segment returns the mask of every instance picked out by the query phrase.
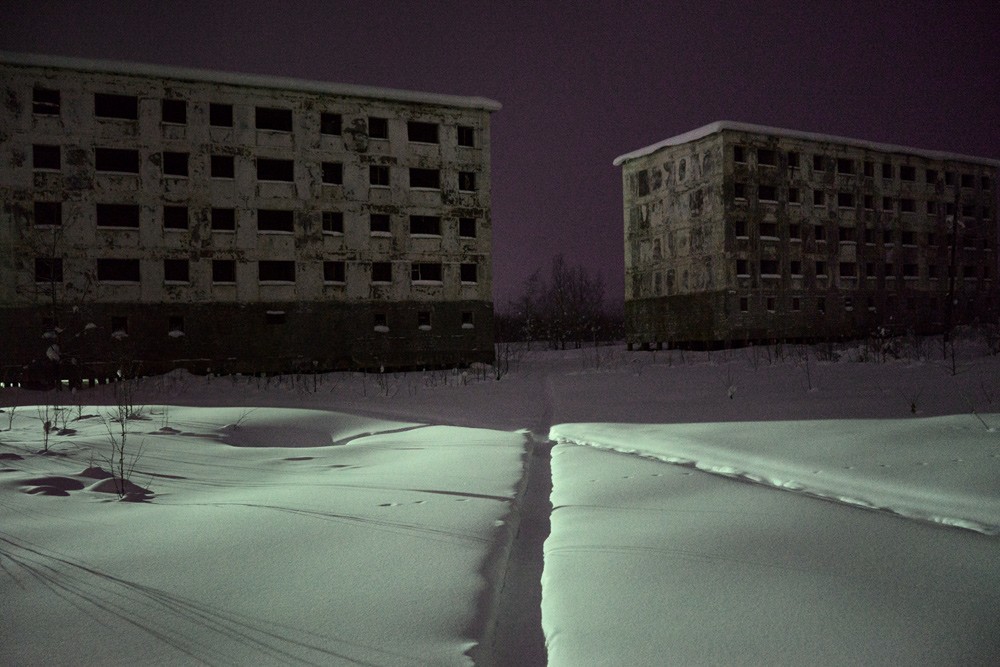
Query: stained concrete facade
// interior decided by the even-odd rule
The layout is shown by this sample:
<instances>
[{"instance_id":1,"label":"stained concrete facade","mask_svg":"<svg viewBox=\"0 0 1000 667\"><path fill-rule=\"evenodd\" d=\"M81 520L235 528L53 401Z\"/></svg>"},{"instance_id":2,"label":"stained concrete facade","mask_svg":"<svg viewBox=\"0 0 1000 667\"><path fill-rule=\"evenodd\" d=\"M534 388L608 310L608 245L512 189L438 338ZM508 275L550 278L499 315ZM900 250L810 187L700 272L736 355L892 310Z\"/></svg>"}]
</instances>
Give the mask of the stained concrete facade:
<instances>
[{"instance_id":1,"label":"stained concrete facade","mask_svg":"<svg viewBox=\"0 0 1000 667\"><path fill-rule=\"evenodd\" d=\"M997 161L933 151L729 122L717 122L615 159L623 174L625 236L626 324L629 346L660 347L666 344L727 345L751 341L810 340L866 336L877 328L924 333L943 331L950 323L998 320L997 203Z\"/></svg>"},{"instance_id":2,"label":"stained concrete facade","mask_svg":"<svg viewBox=\"0 0 1000 667\"><path fill-rule=\"evenodd\" d=\"M80 364L98 364L121 355L141 361L149 370L179 366L201 369L281 372L306 369L440 366L492 359L490 114L501 107L491 100L142 65L7 54L0 57L3 93L0 109L0 357L9 371L43 357L54 340Z\"/></svg>"}]
</instances>

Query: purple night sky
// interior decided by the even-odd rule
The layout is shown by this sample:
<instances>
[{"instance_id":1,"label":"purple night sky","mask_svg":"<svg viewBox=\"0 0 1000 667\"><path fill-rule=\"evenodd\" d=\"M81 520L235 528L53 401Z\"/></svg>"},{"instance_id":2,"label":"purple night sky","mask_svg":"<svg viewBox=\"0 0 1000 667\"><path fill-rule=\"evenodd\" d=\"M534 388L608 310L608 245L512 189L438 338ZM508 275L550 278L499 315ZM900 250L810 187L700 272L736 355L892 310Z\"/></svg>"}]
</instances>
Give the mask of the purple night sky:
<instances>
[{"instance_id":1,"label":"purple night sky","mask_svg":"<svg viewBox=\"0 0 1000 667\"><path fill-rule=\"evenodd\" d=\"M141 0L85 2L35 0L0 3L0 50L216 69L493 98L505 105L492 119L494 295L498 310L517 294L524 277L559 253L604 275L608 303L619 306L623 298L623 243L620 170L611 165L615 156L717 120L728 119L1000 159L1000 6L995 2L687 2L481 2L474 0L405 2L146 2Z\"/></svg>"}]
</instances>

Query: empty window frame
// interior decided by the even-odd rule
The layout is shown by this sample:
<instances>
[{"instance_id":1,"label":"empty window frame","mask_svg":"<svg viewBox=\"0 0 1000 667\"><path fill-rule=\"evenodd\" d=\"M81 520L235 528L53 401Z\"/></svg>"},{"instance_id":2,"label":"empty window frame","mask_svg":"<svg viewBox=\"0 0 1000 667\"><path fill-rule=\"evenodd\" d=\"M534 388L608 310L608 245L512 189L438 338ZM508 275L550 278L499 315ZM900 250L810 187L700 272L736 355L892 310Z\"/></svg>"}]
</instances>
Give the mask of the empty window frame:
<instances>
[{"instance_id":1,"label":"empty window frame","mask_svg":"<svg viewBox=\"0 0 1000 667\"><path fill-rule=\"evenodd\" d=\"M344 224L343 213L340 211L323 211L321 215L321 220L322 230L324 234L344 234Z\"/></svg>"},{"instance_id":2,"label":"empty window frame","mask_svg":"<svg viewBox=\"0 0 1000 667\"><path fill-rule=\"evenodd\" d=\"M265 311L265 324L270 325L282 325L286 323L287 319L285 311Z\"/></svg>"},{"instance_id":3,"label":"empty window frame","mask_svg":"<svg viewBox=\"0 0 1000 667\"><path fill-rule=\"evenodd\" d=\"M209 108L209 125L217 127L233 127L233 107L231 104L215 103L210 103Z\"/></svg>"},{"instance_id":4,"label":"empty window frame","mask_svg":"<svg viewBox=\"0 0 1000 667\"><path fill-rule=\"evenodd\" d=\"M342 131L342 117L340 113L325 112L321 112L320 117L320 133L326 135L341 135Z\"/></svg>"},{"instance_id":5,"label":"empty window frame","mask_svg":"<svg viewBox=\"0 0 1000 667\"><path fill-rule=\"evenodd\" d=\"M915 246L917 243L917 239L916 232L912 230L901 230L900 237L901 245L908 246Z\"/></svg>"},{"instance_id":6,"label":"empty window frame","mask_svg":"<svg viewBox=\"0 0 1000 667\"><path fill-rule=\"evenodd\" d=\"M440 217L436 216L420 215L411 215L409 219L409 230L411 235L427 235L440 236Z\"/></svg>"},{"instance_id":7,"label":"empty window frame","mask_svg":"<svg viewBox=\"0 0 1000 667\"><path fill-rule=\"evenodd\" d=\"M476 172L460 171L458 177L458 187L459 191L472 192L477 191Z\"/></svg>"},{"instance_id":8,"label":"empty window frame","mask_svg":"<svg viewBox=\"0 0 1000 667\"><path fill-rule=\"evenodd\" d=\"M855 227L843 226L838 227L838 241L841 243L856 243L857 237Z\"/></svg>"},{"instance_id":9,"label":"empty window frame","mask_svg":"<svg viewBox=\"0 0 1000 667\"><path fill-rule=\"evenodd\" d=\"M815 274L817 277L826 276L827 269L827 265L825 261L815 261Z\"/></svg>"},{"instance_id":10,"label":"empty window frame","mask_svg":"<svg viewBox=\"0 0 1000 667\"><path fill-rule=\"evenodd\" d=\"M341 284L346 282L346 266L344 261L338 261L323 261L323 268L324 283L331 284Z\"/></svg>"},{"instance_id":11,"label":"empty window frame","mask_svg":"<svg viewBox=\"0 0 1000 667\"><path fill-rule=\"evenodd\" d=\"M777 154L775 150L760 148L757 151L757 160L759 166L777 166Z\"/></svg>"},{"instance_id":12,"label":"empty window frame","mask_svg":"<svg viewBox=\"0 0 1000 667\"><path fill-rule=\"evenodd\" d=\"M128 334L128 318L125 316L110 316L110 329L115 334Z\"/></svg>"},{"instance_id":13,"label":"empty window frame","mask_svg":"<svg viewBox=\"0 0 1000 667\"><path fill-rule=\"evenodd\" d=\"M124 149L95 147L95 171L102 172L125 173L135 174L139 173L139 151L134 149Z\"/></svg>"},{"instance_id":14,"label":"empty window frame","mask_svg":"<svg viewBox=\"0 0 1000 667\"><path fill-rule=\"evenodd\" d=\"M32 98L32 110L34 114L41 115L60 115L61 105L61 98L59 90L40 87L34 87Z\"/></svg>"},{"instance_id":15,"label":"empty window frame","mask_svg":"<svg viewBox=\"0 0 1000 667\"><path fill-rule=\"evenodd\" d=\"M776 222L760 222L759 227L760 235L762 239L778 239L778 228Z\"/></svg>"},{"instance_id":16,"label":"empty window frame","mask_svg":"<svg viewBox=\"0 0 1000 667\"><path fill-rule=\"evenodd\" d=\"M431 329L431 311L417 311L417 324L418 328L423 329Z\"/></svg>"},{"instance_id":17,"label":"empty window frame","mask_svg":"<svg viewBox=\"0 0 1000 667\"><path fill-rule=\"evenodd\" d=\"M94 100L94 116L101 118L132 120L138 120L138 98L133 95L126 95L102 93L95 93Z\"/></svg>"},{"instance_id":18,"label":"empty window frame","mask_svg":"<svg viewBox=\"0 0 1000 667\"><path fill-rule=\"evenodd\" d=\"M210 155L210 175L212 178L227 179L233 179L235 176L235 161L234 156L228 155Z\"/></svg>"},{"instance_id":19,"label":"empty window frame","mask_svg":"<svg viewBox=\"0 0 1000 667\"><path fill-rule=\"evenodd\" d=\"M376 213L372 213L369 218L370 224L370 233L375 234L391 234L391 220L389 214Z\"/></svg>"},{"instance_id":20,"label":"empty window frame","mask_svg":"<svg viewBox=\"0 0 1000 667\"><path fill-rule=\"evenodd\" d=\"M745 259L737 259L735 263L736 273L738 277L749 277L750 273L749 262Z\"/></svg>"},{"instance_id":21,"label":"empty window frame","mask_svg":"<svg viewBox=\"0 0 1000 667\"><path fill-rule=\"evenodd\" d=\"M749 299L746 297L739 297L739 306L740 312L745 313L749 311Z\"/></svg>"},{"instance_id":22,"label":"empty window frame","mask_svg":"<svg viewBox=\"0 0 1000 667\"><path fill-rule=\"evenodd\" d=\"M440 189L440 170L436 169L416 168L409 168L409 183L411 188L436 189Z\"/></svg>"},{"instance_id":23,"label":"empty window frame","mask_svg":"<svg viewBox=\"0 0 1000 667\"><path fill-rule=\"evenodd\" d=\"M826 312L826 300L823 296L816 299L816 309L818 313L823 314Z\"/></svg>"},{"instance_id":24,"label":"empty window frame","mask_svg":"<svg viewBox=\"0 0 1000 667\"><path fill-rule=\"evenodd\" d=\"M790 187L788 190L788 200L790 204L800 204L800 191L798 187Z\"/></svg>"},{"instance_id":25,"label":"empty window frame","mask_svg":"<svg viewBox=\"0 0 1000 667\"><path fill-rule=\"evenodd\" d=\"M895 206L892 197L882 197L882 203L881 210L890 212L894 211Z\"/></svg>"},{"instance_id":26,"label":"empty window frame","mask_svg":"<svg viewBox=\"0 0 1000 667\"><path fill-rule=\"evenodd\" d=\"M457 130L457 145L463 147L475 147L475 128L471 126L458 125Z\"/></svg>"},{"instance_id":27,"label":"empty window frame","mask_svg":"<svg viewBox=\"0 0 1000 667\"><path fill-rule=\"evenodd\" d=\"M97 259L97 280L101 282L125 282L136 283L140 282L140 260L136 259L107 259Z\"/></svg>"},{"instance_id":28,"label":"empty window frame","mask_svg":"<svg viewBox=\"0 0 1000 667\"><path fill-rule=\"evenodd\" d=\"M800 165L800 157L798 152L791 151L787 153L788 163L789 168L798 168Z\"/></svg>"},{"instance_id":29,"label":"empty window frame","mask_svg":"<svg viewBox=\"0 0 1000 667\"><path fill-rule=\"evenodd\" d=\"M863 164L863 173L865 177L874 177L875 168L873 161L869 161L865 160Z\"/></svg>"},{"instance_id":30,"label":"empty window frame","mask_svg":"<svg viewBox=\"0 0 1000 667\"><path fill-rule=\"evenodd\" d=\"M882 179L893 179L893 164L886 162L882 164Z\"/></svg>"},{"instance_id":31,"label":"empty window frame","mask_svg":"<svg viewBox=\"0 0 1000 667\"><path fill-rule=\"evenodd\" d=\"M777 190L775 186L762 184L758 186L758 198L760 201L775 202L777 201Z\"/></svg>"},{"instance_id":32,"label":"empty window frame","mask_svg":"<svg viewBox=\"0 0 1000 667\"><path fill-rule=\"evenodd\" d=\"M474 324L474 315L472 311L461 311L461 322L462 328L473 328Z\"/></svg>"},{"instance_id":33,"label":"empty window frame","mask_svg":"<svg viewBox=\"0 0 1000 667\"><path fill-rule=\"evenodd\" d=\"M262 260L258 262L258 282L295 283L295 262L290 260Z\"/></svg>"},{"instance_id":34,"label":"empty window frame","mask_svg":"<svg viewBox=\"0 0 1000 667\"><path fill-rule=\"evenodd\" d=\"M789 237L790 241L801 241L802 237L803 229L801 223L789 223Z\"/></svg>"},{"instance_id":35,"label":"empty window frame","mask_svg":"<svg viewBox=\"0 0 1000 667\"><path fill-rule=\"evenodd\" d=\"M388 139L388 120L383 117L368 117L368 132L369 138L376 139Z\"/></svg>"},{"instance_id":36,"label":"empty window frame","mask_svg":"<svg viewBox=\"0 0 1000 667\"><path fill-rule=\"evenodd\" d=\"M855 197L853 193L849 192L838 192L837 197L838 208L854 208L855 204Z\"/></svg>"},{"instance_id":37,"label":"empty window frame","mask_svg":"<svg viewBox=\"0 0 1000 667\"><path fill-rule=\"evenodd\" d=\"M189 158L188 153L176 152L162 152L162 171L164 176L183 177L187 177L189 170L188 166Z\"/></svg>"},{"instance_id":38,"label":"empty window frame","mask_svg":"<svg viewBox=\"0 0 1000 667\"><path fill-rule=\"evenodd\" d=\"M257 209L257 224L259 232L285 232L289 233L294 231L294 211L290 210L272 209Z\"/></svg>"},{"instance_id":39,"label":"empty window frame","mask_svg":"<svg viewBox=\"0 0 1000 667\"><path fill-rule=\"evenodd\" d=\"M894 233L892 229L885 229L882 233L882 240L884 245L894 245Z\"/></svg>"},{"instance_id":40,"label":"empty window frame","mask_svg":"<svg viewBox=\"0 0 1000 667\"><path fill-rule=\"evenodd\" d=\"M234 284L236 281L236 265L235 260L227 259L216 259L212 261L212 282L215 284Z\"/></svg>"},{"instance_id":41,"label":"empty window frame","mask_svg":"<svg viewBox=\"0 0 1000 667\"><path fill-rule=\"evenodd\" d=\"M255 127L259 130L265 130L287 132L291 132L293 128L293 117L292 110L288 109L267 107L255 107Z\"/></svg>"},{"instance_id":42,"label":"empty window frame","mask_svg":"<svg viewBox=\"0 0 1000 667\"><path fill-rule=\"evenodd\" d=\"M460 280L462 283L471 284L478 282L478 265L475 263L460 263Z\"/></svg>"},{"instance_id":43,"label":"empty window frame","mask_svg":"<svg viewBox=\"0 0 1000 667\"><path fill-rule=\"evenodd\" d=\"M851 175L855 174L855 165L854 161L848 158L838 158L836 162L837 168L837 172L840 174Z\"/></svg>"},{"instance_id":44,"label":"empty window frame","mask_svg":"<svg viewBox=\"0 0 1000 667\"><path fill-rule=\"evenodd\" d=\"M185 329L183 316L171 315L168 318L168 333L184 333Z\"/></svg>"},{"instance_id":45,"label":"empty window frame","mask_svg":"<svg viewBox=\"0 0 1000 667\"><path fill-rule=\"evenodd\" d=\"M380 187L390 187L390 168L386 165L370 165L369 170L369 179L370 185Z\"/></svg>"},{"instance_id":46,"label":"empty window frame","mask_svg":"<svg viewBox=\"0 0 1000 667\"><path fill-rule=\"evenodd\" d=\"M187 104L185 100L171 99L163 99L161 102L161 122L167 124L186 124L187 120Z\"/></svg>"},{"instance_id":47,"label":"empty window frame","mask_svg":"<svg viewBox=\"0 0 1000 667\"><path fill-rule=\"evenodd\" d=\"M39 145L37 144L32 146L32 165L34 170L52 170L57 171L61 169L61 148L57 145Z\"/></svg>"},{"instance_id":48,"label":"empty window frame","mask_svg":"<svg viewBox=\"0 0 1000 667\"><path fill-rule=\"evenodd\" d=\"M343 185L343 165L339 162L322 162L321 167L321 176L323 184L338 185Z\"/></svg>"},{"instance_id":49,"label":"empty window frame","mask_svg":"<svg viewBox=\"0 0 1000 667\"><path fill-rule=\"evenodd\" d=\"M762 259L760 262L760 271L762 276L780 276L780 265L778 260L770 259Z\"/></svg>"},{"instance_id":50,"label":"empty window frame","mask_svg":"<svg viewBox=\"0 0 1000 667\"><path fill-rule=\"evenodd\" d=\"M819 172L825 171L825 159L823 155L813 155L813 170Z\"/></svg>"},{"instance_id":51,"label":"empty window frame","mask_svg":"<svg viewBox=\"0 0 1000 667\"><path fill-rule=\"evenodd\" d=\"M775 312L776 308L776 297L766 297L765 302L765 307L767 311L771 312Z\"/></svg>"},{"instance_id":52,"label":"empty window frame","mask_svg":"<svg viewBox=\"0 0 1000 667\"><path fill-rule=\"evenodd\" d=\"M936 183L938 176L937 170L931 169L925 169L925 183L932 184Z\"/></svg>"},{"instance_id":53,"label":"empty window frame","mask_svg":"<svg viewBox=\"0 0 1000 667\"><path fill-rule=\"evenodd\" d=\"M819 207L825 206L826 203L825 192L821 190L813 190L813 205Z\"/></svg>"},{"instance_id":54,"label":"empty window frame","mask_svg":"<svg viewBox=\"0 0 1000 667\"><path fill-rule=\"evenodd\" d=\"M991 180L989 176L981 176L981 190L991 190Z\"/></svg>"},{"instance_id":55,"label":"empty window frame","mask_svg":"<svg viewBox=\"0 0 1000 667\"><path fill-rule=\"evenodd\" d=\"M271 181L290 182L294 181L294 160L285 159L263 158L258 157L256 160L257 172L257 179L260 181Z\"/></svg>"},{"instance_id":56,"label":"empty window frame","mask_svg":"<svg viewBox=\"0 0 1000 667\"><path fill-rule=\"evenodd\" d=\"M747 221L743 219L736 219L733 221L733 225L734 235L738 238L749 238L748 226Z\"/></svg>"},{"instance_id":57,"label":"empty window frame","mask_svg":"<svg viewBox=\"0 0 1000 667\"><path fill-rule=\"evenodd\" d=\"M863 206L865 210L874 210L874 196L866 193L863 197Z\"/></svg>"},{"instance_id":58,"label":"empty window frame","mask_svg":"<svg viewBox=\"0 0 1000 667\"><path fill-rule=\"evenodd\" d=\"M422 282L442 283L442 265L439 263L433 263L415 262L411 264L411 281L415 283Z\"/></svg>"},{"instance_id":59,"label":"empty window frame","mask_svg":"<svg viewBox=\"0 0 1000 667\"><path fill-rule=\"evenodd\" d=\"M387 319L387 315L384 313L374 313L372 319L373 325L376 330L384 331L388 331Z\"/></svg>"},{"instance_id":60,"label":"empty window frame","mask_svg":"<svg viewBox=\"0 0 1000 667\"><path fill-rule=\"evenodd\" d=\"M439 127L437 123L417 121L408 121L407 128L408 141L413 142L435 144L439 143Z\"/></svg>"},{"instance_id":61,"label":"empty window frame","mask_svg":"<svg viewBox=\"0 0 1000 667\"><path fill-rule=\"evenodd\" d=\"M904 165L900 165L900 180L905 181L916 181L916 169L914 166Z\"/></svg>"},{"instance_id":62,"label":"empty window frame","mask_svg":"<svg viewBox=\"0 0 1000 667\"><path fill-rule=\"evenodd\" d=\"M184 206L170 205L165 205L163 208L163 225L164 229L184 230L188 229L189 221L189 216L188 207Z\"/></svg>"},{"instance_id":63,"label":"empty window frame","mask_svg":"<svg viewBox=\"0 0 1000 667\"><path fill-rule=\"evenodd\" d=\"M42 257L34 259L34 278L36 283L54 283L63 281L63 271L62 258Z\"/></svg>"},{"instance_id":64,"label":"empty window frame","mask_svg":"<svg viewBox=\"0 0 1000 667\"><path fill-rule=\"evenodd\" d=\"M189 261L186 259L164 259L164 282L169 283L189 283Z\"/></svg>"},{"instance_id":65,"label":"empty window frame","mask_svg":"<svg viewBox=\"0 0 1000 667\"><path fill-rule=\"evenodd\" d=\"M736 144L733 148L733 158L735 163L746 163L746 152L744 147Z\"/></svg>"},{"instance_id":66,"label":"empty window frame","mask_svg":"<svg viewBox=\"0 0 1000 667\"><path fill-rule=\"evenodd\" d=\"M115 228L130 228L137 229L140 224L140 206L132 204L99 204L96 204L96 223L98 227Z\"/></svg>"},{"instance_id":67,"label":"empty window frame","mask_svg":"<svg viewBox=\"0 0 1000 667\"><path fill-rule=\"evenodd\" d=\"M799 312L801 309L801 297L792 297L791 302L791 310L794 312Z\"/></svg>"},{"instance_id":68,"label":"empty window frame","mask_svg":"<svg viewBox=\"0 0 1000 667\"><path fill-rule=\"evenodd\" d=\"M796 277L802 277L802 264L801 260L792 260L789 262L790 272L791 276Z\"/></svg>"},{"instance_id":69,"label":"empty window frame","mask_svg":"<svg viewBox=\"0 0 1000 667\"><path fill-rule=\"evenodd\" d=\"M961 176L960 184L962 188L973 188L975 183L974 175L970 174L966 174L962 173Z\"/></svg>"},{"instance_id":70,"label":"empty window frame","mask_svg":"<svg viewBox=\"0 0 1000 667\"><path fill-rule=\"evenodd\" d=\"M392 266L391 262L372 262L371 267L371 283L392 283Z\"/></svg>"},{"instance_id":71,"label":"empty window frame","mask_svg":"<svg viewBox=\"0 0 1000 667\"><path fill-rule=\"evenodd\" d=\"M213 207L210 212L210 217L211 229L214 231L235 231L236 227L236 223L235 208Z\"/></svg>"},{"instance_id":72,"label":"empty window frame","mask_svg":"<svg viewBox=\"0 0 1000 667\"><path fill-rule=\"evenodd\" d=\"M34 204L34 226L39 227L53 227L62 225L62 211L61 202L44 202L36 201Z\"/></svg>"},{"instance_id":73,"label":"empty window frame","mask_svg":"<svg viewBox=\"0 0 1000 667\"><path fill-rule=\"evenodd\" d=\"M900 211L903 213L911 213L915 212L916 208L915 201L913 198L900 198Z\"/></svg>"},{"instance_id":74,"label":"empty window frame","mask_svg":"<svg viewBox=\"0 0 1000 667\"><path fill-rule=\"evenodd\" d=\"M839 273L839 277L842 279L852 279L857 278L857 264L853 262L840 262L838 267Z\"/></svg>"},{"instance_id":75,"label":"empty window frame","mask_svg":"<svg viewBox=\"0 0 1000 667\"><path fill-rule=\"evenodd\" d=\"M742 182L734 182L734 199L746 199L746 184Z\"/></svg>"},{"instance_id":76,"label":"empty window frame","mask_svg":"<svg viewBox=\"0 0 1000 667\"><path fill-rule=\"evenodd\" d=\"M826 237L825 231L825 226L821 224L813 225L814 237L817 242L821 241L825 241Z\"/></svg>"},{"instance_id":77,"label":"empty window frame","mask_svg":"<svg viewBox=\"0 0 1000 667\"><path fill-rule=\"evenodd\" d=\"M903 277L906 278L914 279L919 277L919 271L918 264L914 263L903 263Z\"/></svg>"},{"instance_id":78,"label":"empty window frame","mask_svg":"<svg viewBox=\"0 0 1000 667\"><path fill-rule=\"evenodd\" d=\"M458 228L459 237L468 238L475 238L477 234L477 230L476 219L471 217L460 217Z\"/></svg>"}]
</instances>

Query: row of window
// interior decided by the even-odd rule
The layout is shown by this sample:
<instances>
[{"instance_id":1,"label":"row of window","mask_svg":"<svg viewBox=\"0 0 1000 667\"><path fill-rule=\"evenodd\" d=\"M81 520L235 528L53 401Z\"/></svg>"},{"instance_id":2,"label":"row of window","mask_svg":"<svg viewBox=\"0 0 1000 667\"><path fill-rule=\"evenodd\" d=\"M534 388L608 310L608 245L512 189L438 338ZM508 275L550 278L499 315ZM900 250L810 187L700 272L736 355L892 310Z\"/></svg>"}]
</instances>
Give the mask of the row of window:
<instances>
[{"instance_id":1,"label":"row of window","mask_svg":"<svg viewBox=\"0 0 1000 667\"><path fill-rule=\"evenodd\" d=\"M785 308L786 301L789 312L802 312L804 306L812 305L816 314L826 314L828 309L827 297L818 297L807 299L800 297L788 297L784 300L774 296L767 296L762 300L752 300L748 297L740 297L739 302L740 313L750 313L753 305L762 305L767 312L774 313L780 308ZM928 309L933 312L939 308L939 300L933 296L928 299L920 299L912 297L905 298L904 303L905 307L908 311L915 312L919 309ZM853 311L858 300L853 296L846 295L840 298L840 305L843 310L849 312ZM877 302L875 296L867 296L863 302L868 312L877 312ZM884 309L889 312L895 311L897 307L896 299L890 295L884 298Z\"/></svg>"},{"instance_id":2,"label":"row of window","mask_svg":"<svg viewBox=\"0 0 1000 667\"><path fill-rule=\"evenodd\" d=\"M138 96L107 93L94 93L94 118L125 120L137 120L139 111ZM254 106L254 124L256 129L292 133L294 125L293 110L286 108ZM62 104L60 90L36 87L33 90L33 113L37 115L60 115ZM409 142L434 144L440 144L440 127L438 123L411 120L407 122L407 138ZM187 100L166 98L161 100L161 120L163 124L184 125L188 123ZM209 103L209 125L219 127L234 127L233 104ZM343 119L341 114L332 112L319 112L320 134L337 136L342 134ZM389 123L386 117L368 116L367 121L367 134L370 139L389 139ZM458 124L455 137L456 145L464 147L475 147L475 127Z\"/></svg>"},{"instance_id":3,"label":"row of window","mask_svg":"<svg viewBox=\"0 0 1000 667\"><path fill-rule=\"evenodd\" d=\"M900 213L916 213L918 200L913 198L882 196L880 210L892 213L896 212L897 201ZM956 208L954 202L940 202L927 199L924 203L925 214L932 215L943 213L947 215L954 215ZM777 186L760 184L756 191L758 201L775 203L779 203L779 192ZM838 208L855 208L858 200L854 192L838 191L835 196ZM819 189L812 189L812 205L824 208L827 204L827 192ZM737 181L734 185L734 199L745 200L749 197L747 183ZM788 187L787 192L787 204L801 204L801 192L799 187ZM864 194L860 200L865 210L875 210L876 199L874 195ZM961 204L962 217L975 217L977 207L972 204ZM983 218L990 218L992 211L989 206L984 205L979 209Z\"/></svg>"},{"instance_id":4,"label":"row of window","mask_svg":"<svg viewBox=\"0 0 1000 667\"><path fill-rule=\"evenodd\" d=\"M877 230L869 227L861 228L841 225L835 229L835 234L831 241L841 243L855 243L862 242L868 245L874 245L879 242L886 246L895 245L897 237L896 231L892 229ZM787 228L789 241L805 241L811 226L813 238L818 242L825 242L827 238L827 227L823 224L818 224L806 226L799 223L790 223ZM986 236L980 239L967 228L962 235L962 242L967 249L974 249L980 246L984 249L991 249L991 239ZM757 226L761 238L779 240L779 225L775 222L762 222ZM904 246L916 246L923 237L922 233L912 230L899 230L898 240ZM950 245L949 235L929 231L926 235L927 246ZM732 227L736 238L749 238L749 226L746 220L739 219L733 221ZM658 244L658 240L654 240L654 256Z\"/></svg>"},{"instance_id":5,"label":"row of window","mask_svg":"<svg viewBox=\"0 0 1000 667\"><path fill-rule=\"evenodd\" d=\"M115 229L136 229L140 228L141 206L137 204L121 204L99 203L95 205L95 219L97 227ZM296 211L283 209L256 209L257 232L293 233L295 228ZM63 224L62 203L35 201L34 206L34 226L39 227L57 227ZM414 236L442 236L442 217L429 215L410 215L408 219L410 234ZM187 206L164 205L162 209L162 223L165 230L183 231L189 228L190 212ZM210 227L213 231L226 232L235 232L237 223L236 208L214 207L209 210ZM344 234L344 214L340 211L321 211L321 227L324 234ZM392 231L390 214L372 213L368 216L370 233L374 235L390 235ZM469 217L459 217L458 222L458 237L463 238L475 238L477 233L477 219Z\"/></svg>"},{"instance_id":6,"label":"row of window","mask_svg":"<svg viewBox=\"0 0 1000 667\"><path fill-rule=\"evenodd\" d=\"M738 258L735 262L736 277L748 278L752 275L751 271L758 271L761 278L780 278L782 274L782 261L774 259L763 259L758 262ZM864 277L871 280L881 277L892 279L897 277L896 264L889 262L884 263L866 262L864 266ZM973 265L962 265L959 276L964 279L991 278L991 266L987 264L981 266ZM855 280L859 278L859 265L855 262L839 262L837 266L837 275L839 279ZM902 263L900 275L905 279L916 279L920 277L919 263ZM943 264L927 264L927 278L936 280L950 273ZM814 261L814 275L818 278L827 277L833 265L825 261ZM802 260L790 260L788 263L789 275L794 278L804 277Z\"/></svg>"},{"instance_id":7,"label":"row of window","mask_svg":"<svg viewBox=\"0 0 1000 667\"><path fill-rule=\"evenodd\" d=\"M140 157L138 149L128 149L97 147L93 150L95 170L100 173L139 174ZM290 159L264 158L255 159L257 181L293 182L295 178L295 161ZM60 145L37 145L32 146L33 170L60 171L62 165ZM160 154L162 175L166 177L185 178L190 175L190 154L185 152L173 152L165 151ZM416 189L441 189L441 170L428 168L409 168L409 186ZM235 156L212 154L209 159L209 173L212 179L236 179ZM343 163L323 161L319 164L322 184L343 185ZM390 167L386 165L369 165L369 184L376 187L390 187ZM457 187L459 191L473 192L477 191L477 173L472 171L458 171Z\"/></svg>"},{"instance_id":8,"label":"row of window","mask_svg":"<svg viewBox=\"0 0 1000 667\"><path fill-rule=\"evenodd\" d=\"M821 154L813 154L812 159L812 167L814 172L834 171L842 175L858 175L859 162L850 158L837 158ZM975 174L963 173L926 168L924 172L924 182L928 184L937 184L942 178L945 185L955 185L957 178L961 188L975 188ZM871 160L862 160L860 172L864 177L875 178L877 164L883 179L893 180L897 171L897 166L890 162L877 163ZM764 167L779 167L780 153L774 149L756 148L757 165ZM900 181L917 182L917 167L910 165L898 165L898 173ZM744 164L748 162L749 149L736 144L733 148L734 163ZM785 154L785 162L790 169L800 168L800 154L795 151L790 151ZM991 184L989 176L980 176L980 185L983 190L990 190Z\"/></svg>"},{"instance_id":9,"label":"row of window","mask_svg":"<svg viewBox=\"0 0 1000 667\"><path fill-rule=\"evenodd\" d=\"M141 283L140 259L96 259L96 277L99 282L132 283ZM257 262L258 281L262 283L281 283L294 284L296 280L296 262L292 260L262 260ZM63 283L63 258L37 257L34 266L35 283ZM417 284L443 284L442 264L434 262L410 262L409 269L411 282ZM181 284L190 282L190 262L186 259L164 259L163 264L164 284ZM212 260L212 284L236 284L236 261L225 259ZM322 262L323 279L326 284L346 284L347 262L340 260ZM393 280L393 263L384 261L370 263L370 279L372 284L390 284ZM476 284L478 280L478 263L460 263L459 268L459 277L462 284Z\"/></svg>"}]
</instances>

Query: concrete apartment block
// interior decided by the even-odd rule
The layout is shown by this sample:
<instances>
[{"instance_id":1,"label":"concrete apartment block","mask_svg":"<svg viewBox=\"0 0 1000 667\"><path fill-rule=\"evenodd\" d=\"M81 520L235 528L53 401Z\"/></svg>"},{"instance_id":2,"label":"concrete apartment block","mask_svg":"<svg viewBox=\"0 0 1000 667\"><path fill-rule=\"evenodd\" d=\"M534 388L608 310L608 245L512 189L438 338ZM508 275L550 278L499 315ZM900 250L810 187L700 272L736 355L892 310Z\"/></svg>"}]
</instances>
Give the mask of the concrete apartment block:
<instances>
[{"instance_id":1,"label":"concrete apartment block","mask_svg":"<svg viewBox=\"0 0 1000 667\"><path fill-rule=\"evenodd\" d=\"M0 364L9 376L25 365L42 364L56 343L63 374L70 363L93 370L123 357L140 362L149 372L183 366L194 370L272 372L320 369L443 366L493 359L491 276L490 114L501 106L492 100L145 65L0 53L4 104L0 108Z\"/></svg>"},{"instance_id":2,"label":"concrete apartment block","mask_svg":"<svg viewBox=\"0 0 1000 667\"><path fill-rule=\"evenodd\" d=\"M875 331L934 333L958 323L998 321L997 196L998 161L733 122L717 122L617 158L615 164L622 167L625 229L626 325L629 346L695 345L708 347L778 340L820 340L866 336Z\"/></svg>"}]
</instances>

